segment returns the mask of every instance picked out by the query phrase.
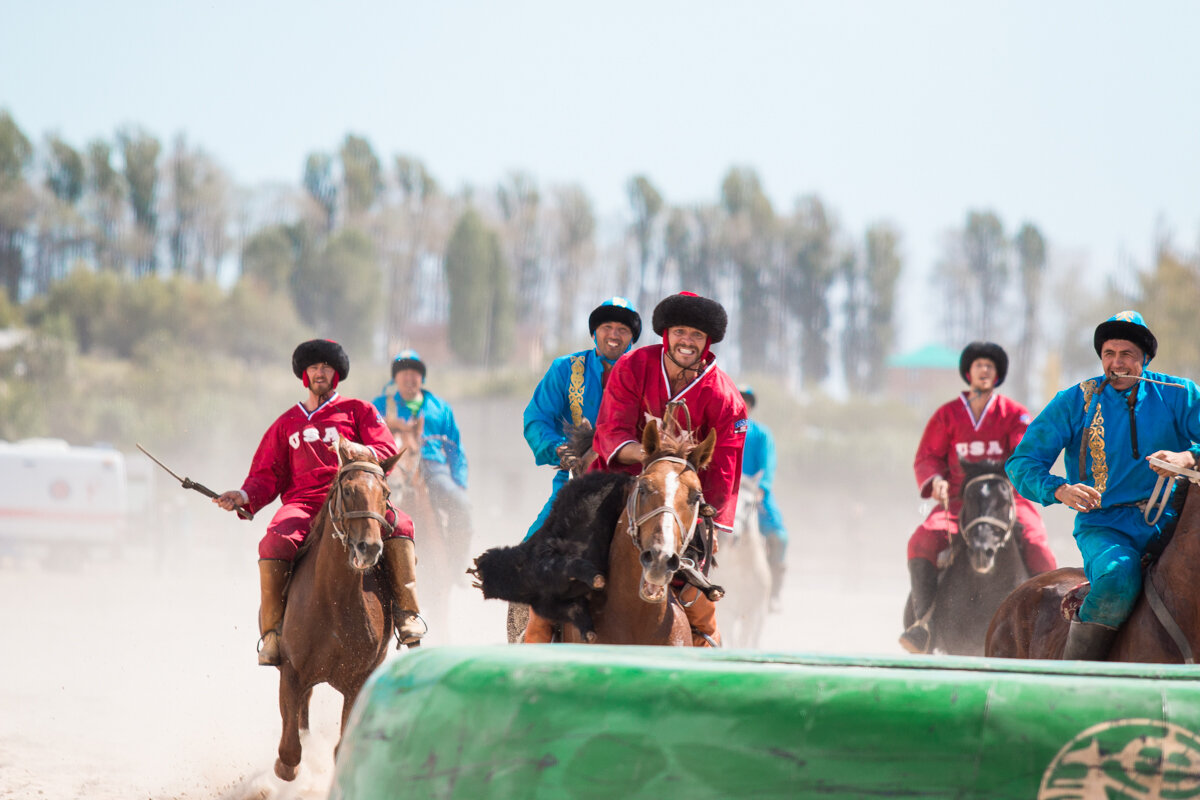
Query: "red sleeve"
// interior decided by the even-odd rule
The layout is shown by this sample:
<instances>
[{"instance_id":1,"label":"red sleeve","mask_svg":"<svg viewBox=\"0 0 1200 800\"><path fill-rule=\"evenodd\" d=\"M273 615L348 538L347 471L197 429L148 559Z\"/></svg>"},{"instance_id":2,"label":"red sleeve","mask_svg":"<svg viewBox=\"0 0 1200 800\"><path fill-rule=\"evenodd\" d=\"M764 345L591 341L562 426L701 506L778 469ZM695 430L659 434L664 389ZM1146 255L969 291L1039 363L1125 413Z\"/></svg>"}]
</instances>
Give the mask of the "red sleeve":
<instances>
[{"instance_id":1,"label":"red sleeve","mask_svg":"<svg viewBox=\"0 0 1200 800\"><path fill-rule=\"evenodd\" d=\"M241 488L247 494L249 511L256 513L286 491L291 483L291 476L288 455L282 448L280 431L282 423L282 418L274 423L264 435L252 460L250 471Z\"/></svg>"},{"instance_id":2,"label":"red sleeve","mask_svg":"<svg viewBox=\"0 0 1200 800\"><path fill-rule=\"evenodd\" d=\"M621 445L630 441L640 442L639 419L642 406L642 389L638 380L638 369L635 365L642 360L630 354L616 361L607 379L599 408L592 446L606 465L608 460Z\"/></svg>"},{"instance_id":3,"label":"red sleeve","mask_svg":"<svg viewBox=\"0 0 1200 800\"><path fill-rule=\"evenodd\" d=\"M1023 437L1032 419L1028 410L1019 403L1012 401L1012 408L1010 413L1011 421L1005 443L1007 455L1011 455Z\"/></svg>"},{"instance_id":4,"label":"red sleeve","mask_svg":"<svg viewBox=\"0 0 1200 800\"><path fill-rule=\"evenodd\" d=\"M739 392L732 395L727 388L722 404L722 408L716 419L717 438L712 460L701 476L705 500L718 511L714 520L716 524L728 530L732 529L742 471L741 467L746 428L747 412Z\"/></svg>"},{"instance_id":5,"label":"red sleeve","mask_svg":"<svg viewBox=\"0 0 1200 800\"><path fill-rule=\"evenodd\" d=\"M398 450L394 436L387 426L381 415L374 405L363 401L358 401L356 412L356 426L358 435L362 444L372 447L381 462L396 454Z\"/></svg>"},{"instance_id":6,"label":"red sleeve","mask_svg":"<svg viewBox=\"0 0 1200 800\"><path fill-rule=\"evenodd\" d=\"M914 472L921 496L927 498L931 496L931 482L934 477L950 478L950 426L943 407L937 410L927 424L917 449L914 461Z\"/></svg>"}]
</instances>

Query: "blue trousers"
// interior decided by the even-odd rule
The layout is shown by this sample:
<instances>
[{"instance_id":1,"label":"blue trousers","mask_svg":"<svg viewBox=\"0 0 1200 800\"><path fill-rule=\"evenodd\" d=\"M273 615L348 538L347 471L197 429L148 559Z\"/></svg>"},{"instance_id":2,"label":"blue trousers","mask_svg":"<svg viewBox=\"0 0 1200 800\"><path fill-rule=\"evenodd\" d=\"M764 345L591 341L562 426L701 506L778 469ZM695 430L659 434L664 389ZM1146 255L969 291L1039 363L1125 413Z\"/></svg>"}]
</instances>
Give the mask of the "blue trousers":
<instances>
[{"instance_id":1,"label":"blue trousers","mask_svg":"<svg viewBox=\"0 0 1200 800\"><path fill-rule=\"evenodd\" d=\"M541 527L544 523L549 514L555 498L562 486L566 484L570 477L569 471L557 470L553 480L551 493L549 497L538 516L532 524L525 535L523 541L529 539L531 535Z\"/></svg>"},{"instance_id":2,"label":"blue trousers","mask_svg":"<svg viewBox=\"0 0 1200 800\"><path fill-rule=\"evenodd\" d=\"M1132 611L1142 587L1141 557L1151 542L1164 528L1174 524L1177 512L1169 508L1156 526L1147 526L1141 510L1133 507L1109 508L1077 516L1074 536L1083 558L1085 574L1092 586L1079 612L1080 620L1117 628L1124 622Z\"/></svg>"}]
</instances>

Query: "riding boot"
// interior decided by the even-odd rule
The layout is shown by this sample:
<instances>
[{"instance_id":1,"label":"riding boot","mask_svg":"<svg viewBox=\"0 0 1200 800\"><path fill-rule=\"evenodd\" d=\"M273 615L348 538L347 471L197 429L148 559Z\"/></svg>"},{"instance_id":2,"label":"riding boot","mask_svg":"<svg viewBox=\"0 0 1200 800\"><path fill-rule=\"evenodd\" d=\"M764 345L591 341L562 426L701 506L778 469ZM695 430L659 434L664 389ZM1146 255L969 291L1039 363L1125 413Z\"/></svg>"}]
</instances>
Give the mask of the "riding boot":
<instances>
[{"instance_id":1,"label":"riding boot","mask_svg":"<svg viewBox=\"0 0 1200 800\"><path fill-rule=\"evenodd\" d=\"M717 627L715 609L715 603L707 598L705 594L695 587L685 586L681 593L689 589L695 593L696 599L691 604L684 607L685 614L692 631L693 646L700 647L721 647L721 636Z\"/></svg>"},{"instance_id":2,"label":"riding boot","mask_svg":"<svg viewBox=\"0 0 1200 800\"><path fill-rule=\"evenodd\" d=\"M1098 623L1090 623L1072 619L1062 655L1062 660L1090 660L1095 661L1104 660L1118 629Z\"/></svg>"},{"instance_id":3,"label":"riding boot","mask_svg":"<svg viewBox=\"0 0 1200 800\"><path fill-rule=\"evenodd\" d=\"M281 662L280 647L279 641L285 606L285 590L291 570L291 563L285 560L273 559L259 559L261 601L259 617L259 624L261 637L258 655L258 665L279 666Z\"/></svg>"},{"instance_id":4,"label":"riding boot","mask_svg":"<svg viewBox=\"0 0 1200 800\"><path fill-rule=\"evenodd\" d=\"M525 628L523 639L524 644L550 644L553 639L553 623L538 614L530 607L528 623Z\"/></svg>"},{"instance_id":5,"label":"riding boot","mask_svg":"<svg viewBox=\"0 0 1200 800\"><path fill-rule=\"evenodd\" d=\"M412 644L420 640L427 631L427 627L419 616L419 608L416 594L415 557L415 546L413 540L403 536L397 536L383 540L383 559L389 573L396 629L398 639L397 649L403 644Z\"/></svg>"},{"instance_id":6,"label":"riding boot","mask_svg":"<svg viewBox=\"0 0 1200 800\"><path fill-rule=\"evenodd\" d=\"M935 564L923 558L913 558L908 561L911 585L911 596L915 622L898 638L900 643L909 653L928 653L931 645L931 635L927 623L922 619L929 611L933 604L937 588L938 570Z\"/></svg>"}]
</instances>

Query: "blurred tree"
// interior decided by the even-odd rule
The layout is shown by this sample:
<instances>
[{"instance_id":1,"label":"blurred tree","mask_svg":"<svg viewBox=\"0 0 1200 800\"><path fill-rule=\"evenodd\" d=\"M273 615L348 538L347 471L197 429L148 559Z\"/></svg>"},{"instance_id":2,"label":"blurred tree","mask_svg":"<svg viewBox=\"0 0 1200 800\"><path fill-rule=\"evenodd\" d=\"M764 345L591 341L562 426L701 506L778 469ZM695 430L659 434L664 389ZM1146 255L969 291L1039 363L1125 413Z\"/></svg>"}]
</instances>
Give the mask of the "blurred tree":
<instances>
[{"instance_id":1,"label":"blurred tree","mask_svg":"<svg viewBox=\"0 0 1200 800\"><path fill-rule=\"evenodd\" d=\"M656 222L664 206L661 194L646 176L640 174L631 178L625 187L633 213L631 231L637 248L639 271L639 289L637 297L637 307L641 310L650 306L652 293L655 297L662 292L661 274L655 282L653 294L651 290L651 284L654 276L650 274Z\"/></svg>"},{"instance_id":2,"label":"blurred tree","mask_svg":"<svg viewBox=\"0 0 1200 800\"><path fill-rule=\"evenodd\" d=\"M125 186L122 176L111 164L112 148L107 142L98 139L91 142L87 149L87 189L86 194L90 217L96 229L95 239L93 243L96 263L101 270L116 270L120 267L117 257L117 246L125 194Z\"/></svg>"},{"instance_id":3,"label":"blurred tree","mask_svg":"<svg viewBox=\"0 0 1200 800\"><path fill-rule=\"evenodd\" d=\"M36 221L37 230L33 255L33 294L43 294L51 282L64 276L73 262L85 255L87 241L84 220L75 207L83 192L86 174L83 160L79 152L57 136L48 136L45 147L45 185L51 195L37 204Z\"/></svg>"},{"instance_id":4,"label":"blurred tree","mask_svg":"<svg viewBox=\"0 0 1200 800\"><path fill-rule=\"evenodd\" d=\"M1159 353L1153 368L1180 375L1192 377L1200 375L1200 340L1195 336L1193 324L1200 301L1200 256L1187 260L1166 247L1159 246L1153 269L1139 274L1138 281L1142 297L1129 305L1136 305L1143 314L1159 342Z\"/></svg>"},{"instance_id":5,"label":"blurred tree","mask_svg":"<svg viewBox=\"0 0 1200 800\"><path fill-rule=\"evenodd\" d=\"M775 213L756 173L753 169L734 167L727 172L721 184L721 202L727 216L724 238L729 254L737 269L739 290L737 316L742 370L764 370L769 362L767 345L774 315L779 313L779 304L771 301L774 295L773 255L775 248Z\"/></svg>"},{"instance_id":6,"label":"blurred tree","mask_svg":"<svg viewBox=\"0 0 1200 800\"><path fill-rule=\"evenodd\" d=\"M347 210L350 217L356 217L369 210L375 203L384 188L381 163L370 144L365 138L352 134L347 134L338 154L341 160Z\"/></svg>"},{"instance_id":7,"label":"blurred tree","mask_svg":"<svg viewBox=\"0 0 1200 800\"><path fill-rule=\"evenodd\" d=\"M534 177L527 173L518 171L510 174L496 189L496 197L503 223L502 234L506 260L514 267L516 300L522 310L522 319L540 336L544 336L546 295L546 283L542 274L542 241L540 227L541 195Z\"/></svg>"},{"instance_id":8,"label":"blurred tree","mask_svg":"<svg viewBox=\"0 0 1200 800\"><path fill-rule=\"evenodd\" d=\"M122 153L125 177L138 234L134 247L134 277L140 277L155 273L157 269L156 249L158 226L158 212L157 208L159 181L158 160L162 146L156 138L142 130L130 128L118 133L118 140Z\"/></svg>"},{"instance_id":9,"label":"blurred tree","mask_svg":"<svg viewBox=\"0 0 1200 800\"><path fill-rule=\"evenodd\" d=\"M241 272L243 279L257 285L261 291L268 293L287 292L296 265L297 255L293 240L286 226L275 225L257 231L246 241L241 254Z\"/></svg>"},{"instance_id":10,"label":"blurred tree","mask_svg":"<svg viewBox=\"0 0 1200 800\"><path fill-rule=\"evenodd\" d=\"M387 274L387 295L389 299L386 323L386 342L390 352L408 346L410 325L420 320L423 311L428 311L428 306L436 306L439 293L425 286L427 276L422 266L439 261L450 224L445 208L446 201L435 178L420 160L408 156L397 156L394 161L394 171L399 203L387 205L380 216L381 259Z\"/></svg>"},{"instance_id":11,"label":"blurred tree","mask_svg":"<svg viewBox=\"0 0 1200 800\"><path fill-rule=\"evenodd\" d=\"M322 211L324 232L331 233L334 228L338 197L337 183L333 171L334 164L331 156L323 153L312 153L307 157L303 176L303 185L308 194Z\"/></svg>"},{"instance_id":12,"label":"blurred tree","mask_svg":"<svg viewBox=\"0 0 1200 800\"><path fill-rule=\"evenodd\" d=\"M788 255L784 281L789 308L800 325L801 332L800 357L801 381L806 388L813 389L828 376L830 368L830 346L829 335L831 324L829 294L844 259L838 252L835 244L836 226L819 197L809 196L799 200L793 213L786 223L785 244Z\"/></svg>"},{"instance_id":13,"label":"blurred tree","mask_svg":"<svg viewBox=\"0 0 1200 800\"><path fill-rule=\"evenodd\" d=\"M33 147L8 111L0 111L0 285L14 302L21 302L21 282L25 274L24 252L24 230L34 211L34 196L25 178L25 171L32 161Z\"/></svg>"},{"instance_id":14,"label":"blurred tree","mask_svg":"<svg viewBox=\"0 0 1200 800\"><path fill-rule=\"evenodd\" d=\"M1015 355L1015 362L1009 370L1013 385L1012 392L1014 397L1025 403L1032 402L1031 391L1031 378L1035 370L1034 354L1040 334L1039 316L1042 282L1046 267L1046 244L1041 232L1034 224L1026 222L1020 229L1015 239L1015 246L1018 256L1021 285L1020 300L1022 316L1021 335Z\"/></svg>"},{"instance_id":15,"label":"blurred tree","mask_svg":"<svg viewBox=\"0 0 1200 800\"><path fill-rule=\"evenodd\" d=\"M867 229L862 257L847 254L842 263L846 291L842 351L843 366L848 388L857 395L879 394L883 388L885 359L895 346L894 318L896 287L903 266L898 251L899 233L886 223L878 223Z\"/></svg>"},{"instance_id":16,"label":"blurred tree","mask_svg":"<svg viewBox=\"0 0 1200 800\"><path fill-rule=\"evenodd\" d=\"M468 207L459 218L451 234L446 248L445 265L450 299L449 308L448 336L452 350L462 362L472 365L493 365L504 360L511 351L515 316L511 284L502 256L497 234L488 228L474 207Z\"/></svg>"},{"instance_id":17,"label":"blurred tree","mask_svg":"<svg viewBox=\"0 0 1200 800\"><path fill-rule=\"evenodd\" d=\"M558 188L555 192L558 262L557 268L558 298L558 310L555 338L558 350L564 350L579 339L576 314L579 301L580 276L594 265L596 222L591 200L583 189L576 185Z\"/></svg>"},{"instance_id":18,"label":"blurred tree","mask_svg":"<svg viewBox=\"0 0 1200 800\"><path fill-rule=\"evenodd\" d=\"M184 137L179 135L167 164L168 186L168 240L172 271L176 274L189 275L199 280L215 279L219 264L230 246L227 231L229 215L229 181L221 168L201 150L188 148Z\"/></svg>"},{"instance_id":19,"label":"blurred tree","mask_svg":"<svg viewBox=\"0 0 1200 800\"><path fill-rule=\"evenodd\" d=\"M934 272L943 298L943 323L947 343L958 348L971 340L995 340L1001 338L998 321L1004 319L1004 298L1009 272L1009 246L1001 222L995 213L988 211L972 211L967 214L964 228L951 234L947 241L946 253ZM1010 330L1013 326L1005 325L1003 329Z\"/></svg>"},{"instance_id":20,"label":"blurred tree","mask_svg":"<svg viewBox=\"0 0 1200 800\"><path fill-rule=\"evenodd\" d=\"M81 154L58 136L51 136L48 140L48 151L46 178L47 186L59 201L72 206L78 202L83 192L86 176L84 161Z\"/></svg>"},{"instance_id":21,"label":"blurred tree","mask_svg":"<svg viewBox=\"0 0 1200 800\"><path fill-rule=\"evenodd\" d=\"M335 233L312 257L301 257L293 274L292 289L299 317L321 336L338 340L351 352L371 352L372 341L381 308L382 296L379 290L381 279L373 244L366 234L350 227Z\"/></svg>"}]
</instances>

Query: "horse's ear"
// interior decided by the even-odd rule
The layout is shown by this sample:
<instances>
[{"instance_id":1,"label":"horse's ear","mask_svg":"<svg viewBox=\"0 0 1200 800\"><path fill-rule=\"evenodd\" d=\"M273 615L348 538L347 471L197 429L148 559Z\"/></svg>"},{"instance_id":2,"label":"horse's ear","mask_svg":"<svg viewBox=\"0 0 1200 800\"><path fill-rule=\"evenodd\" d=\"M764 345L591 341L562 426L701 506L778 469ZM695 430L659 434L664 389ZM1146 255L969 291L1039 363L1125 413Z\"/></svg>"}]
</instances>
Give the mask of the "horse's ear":
<instances>
[{"instance_id":1,"label":"horse's ear","mask_svg":"<svg viewBox=\"0 0 1200 800\"><path fill-rule=\"evenodd\" d=\"M390 457L383 462L382 462L381 466L385 475L391 472L392 469L399 460L407 448L401 448L396 454Z\"/></svg>"},{"instance_id":2,"label":"horse's ear","mask_svg":"<svg viewBox=\"0 0 1200 800\"><path fill-rule=\"evenodd\" d=\"M643 452L647 458L651 457L659 448L660 442L658 425L655 419L648 420L643 432L642 444Z\"/></svg>"},{"instance_id":3,"label":"horse's ear","mask_svg":"<svg viewBox=\"0 0 1200 800\"><path fill-rule=\"evenodd\" d=\"M346 447L347 441L335 432L334 433L335 439L328 444L330 448L338 457L338 464L339 468L348 461L351 460Z\"/></svg>"},{"instance_id":4,"label":"horse's ear","mask_svg":"<svg viewBox=\"0 0 1200 800\"><path fill-rule=\"evenodd\" d=\"M689 453L688 460L697 471L703 470L711 461L715 449L716 433L715 427L709 433L707 437Z\"/></svg>"}]
</instances>

